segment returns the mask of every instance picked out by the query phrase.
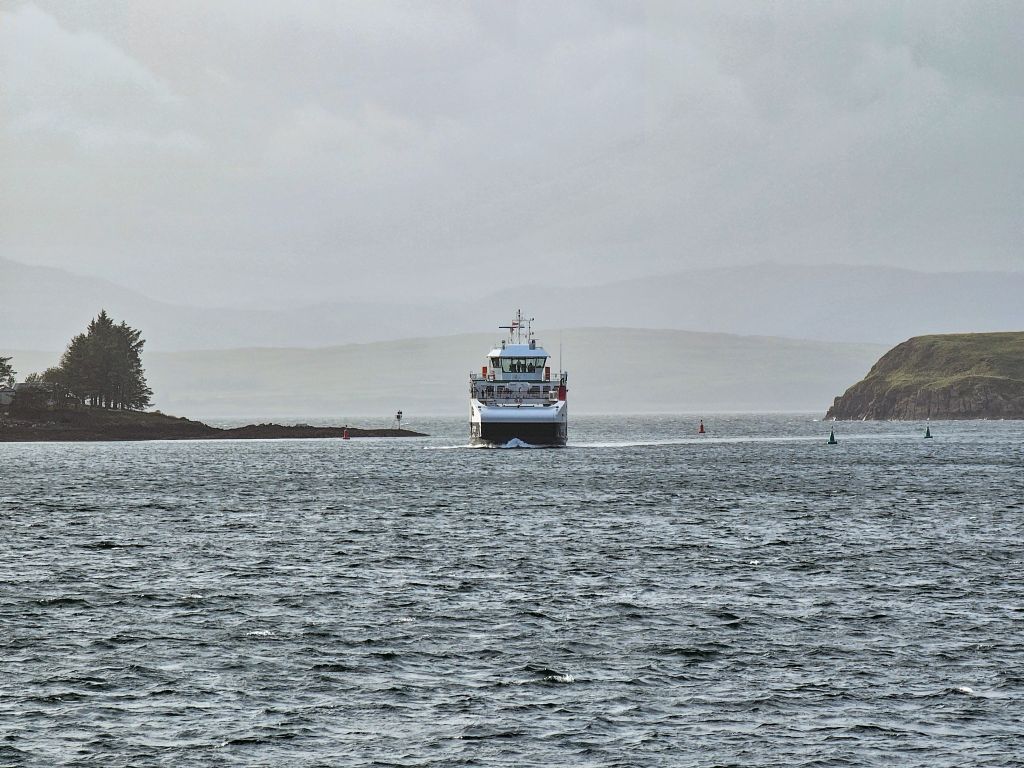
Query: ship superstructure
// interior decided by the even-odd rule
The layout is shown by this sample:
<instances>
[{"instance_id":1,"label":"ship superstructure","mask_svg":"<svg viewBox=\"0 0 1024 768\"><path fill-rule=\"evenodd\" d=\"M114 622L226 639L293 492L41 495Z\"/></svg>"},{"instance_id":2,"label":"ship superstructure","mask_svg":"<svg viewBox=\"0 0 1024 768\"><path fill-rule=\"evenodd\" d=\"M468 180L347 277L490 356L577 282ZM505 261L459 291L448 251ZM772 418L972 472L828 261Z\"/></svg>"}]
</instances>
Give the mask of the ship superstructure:
<instances>
[{"instance_id":1,"label":"ship superstructure","mask_svg":"<svg viewBox=\"0 0 1024 768\"><path fill-rule=\"evenodd\" d=\"M525 318L520 310L510 325L499 327L508 331L508 337L490 351L479 373L470 375L471 419L469 424L472 444L498 446L524 444L535 446L565 446L567 439L567 374L561 370L553 375L549 355L533 336L530 318Z\"/></svg>"}]
</instances>

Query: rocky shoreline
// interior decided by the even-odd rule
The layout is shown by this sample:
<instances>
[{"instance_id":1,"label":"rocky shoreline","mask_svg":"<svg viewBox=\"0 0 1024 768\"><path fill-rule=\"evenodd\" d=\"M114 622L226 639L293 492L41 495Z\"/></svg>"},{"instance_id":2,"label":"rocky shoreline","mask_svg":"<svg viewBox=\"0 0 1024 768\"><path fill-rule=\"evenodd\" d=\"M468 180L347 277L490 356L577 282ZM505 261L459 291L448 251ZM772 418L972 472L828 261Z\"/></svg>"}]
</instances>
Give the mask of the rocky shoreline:
<instances>
[{"instance_id":1,"label":"rocky shoreline","mask_svg":"<svg viewBox=\"0 0 1024 768\"><path fill-rule=\"evenodd\" d=\"M190 440L235 440L344 438L346 427L320 427L307 425L253 424L235 428L219 428L197 421L150 412L116 411L83 408L63 411L50 411L15 417L0 416L0 442L101 441ZM404 429L366 429L349 426L347 430L350 438L379 437L420 437L426 434Z\"/></svg>"},{"instance_id":2,"label":"rocky shoreline","mask_svg":"<svg viewBox=\"0 0 1024 768\"><path fill-rule=\"evenodd\" d=\"M959 380L946 386L923 388L914 386L885 388L869 386L861 387L838 398L826 414L826 418L841 420L915 420L938 419L960 420L973 419L1024 419L1024 393L1021 386L1009 384L1001 380L976 377Z\"/></svg>"}]
</instances>

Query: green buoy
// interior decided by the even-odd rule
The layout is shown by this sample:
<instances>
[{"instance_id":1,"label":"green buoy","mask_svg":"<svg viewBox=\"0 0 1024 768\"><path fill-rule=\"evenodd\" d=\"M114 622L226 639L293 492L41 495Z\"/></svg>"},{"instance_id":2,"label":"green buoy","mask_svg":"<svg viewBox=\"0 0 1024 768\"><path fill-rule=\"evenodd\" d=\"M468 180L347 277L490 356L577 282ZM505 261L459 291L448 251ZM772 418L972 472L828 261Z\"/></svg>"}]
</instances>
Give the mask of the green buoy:
<instances>
[{"instance_id":1,"label":"green buoy","mask_svg":"<svg viewBox=\"0 0 1024 768\"><path fill-rule=\"evenodd\" d=\"M831 445L835 445L838 441L836 439L834 432L834 427L830 431L830 435L827 444Z\"/></svg>"},{"instance_id":2,"label":"green buoy","mask_svg":"<svg viewBox=\"0 0 1024 768\"><path fill-rule=\"evenodd\" d=\"M932 437L931 433L930 432L930 426L926 426L926 432L924 436L925 439L931 439Z\"/></svg>"}]
</instances>

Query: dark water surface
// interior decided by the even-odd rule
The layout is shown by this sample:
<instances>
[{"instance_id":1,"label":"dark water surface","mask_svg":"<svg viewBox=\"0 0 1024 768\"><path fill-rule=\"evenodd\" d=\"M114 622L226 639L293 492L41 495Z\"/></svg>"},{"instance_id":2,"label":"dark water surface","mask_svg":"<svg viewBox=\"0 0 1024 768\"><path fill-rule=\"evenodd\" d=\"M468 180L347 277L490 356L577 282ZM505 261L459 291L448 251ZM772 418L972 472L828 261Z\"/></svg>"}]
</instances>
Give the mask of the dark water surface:
<instances>
[{"instance_id":1,"label":"dark water surface","mask_svg":"<svg viewBox=\"0 0 1024 768\"><path fill-rule=\"evenodd\" d=\"M462 420L410 422L436 436L421 440L0 444L0 765L535 766L888 766L1021 765L1024 758L1024 424L1007 422L932 423L935 440L922 440L924 424L838 424L839 446L825 446L829 426L806 416L706 416L710 437L695 439L695 417L572 418L568 450L469 450Z\"/></svg>"}]
</instances>

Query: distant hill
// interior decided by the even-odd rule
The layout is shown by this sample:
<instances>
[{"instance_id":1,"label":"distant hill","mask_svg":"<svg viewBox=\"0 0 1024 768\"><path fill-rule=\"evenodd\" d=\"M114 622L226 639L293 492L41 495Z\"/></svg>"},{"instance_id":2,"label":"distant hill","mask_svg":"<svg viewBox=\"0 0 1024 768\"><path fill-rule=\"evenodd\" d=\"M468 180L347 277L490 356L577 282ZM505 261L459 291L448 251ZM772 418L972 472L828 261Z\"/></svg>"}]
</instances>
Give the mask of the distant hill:
<instances>
[{"instance_id":1,"label":"distant hill","mask_svg":"<svg viewBox=\"0 0 1024 768\"><path fill-rule=\"evenodd\" d=\"M309 349L246 349L148 353L144 358L157 407L167 412L190 417L232 417L260 419L314 416L388 415L401 408L409 415L468 413L468 374L478 369L491 345L500 338L498 332ZM727 410L816 410L850 380L860 375L885 349L875 345L837 344L677 331L612 328L553 331L540 336L556 366L560 339L569 376L570 406L574 412L673 412ZM14 352L14 366L22 373L52 364L52 355Z\"/></svg>"},{"instance_id":2,"label":"distant hill","mask_svg":"<svg viewBox=\"0 0 1024 768\"><path fill-rule=\"evenodd\" d=\"M962 419L989 418L1024 419L1024 332L924 336L913 338L895 347L874 364L866 377L836 398L826 417L841 419Z\"/></svg>"},{"instance_id":3,"label":"distant hill","mask_svg":"<svg viewBox=\"0 0 1024 768\"><path fill-rule=\"evenodd\" d=\"M245 309L193 307L187 295L177 305L159 302L109 282L63 271L0 260L0 348L61 349L101 308L143 330L149 350L217 349L243 347L308 347L476 332L504 323L519 306L547 327L629 327L780 336L805 339L891 344L911 336L932 333L1015 330L1024 326L1024 273L926 273L876 267L756 265L746 267L697 270L595 286L544 285L508 287L489 296L465 297L453 285L452 297L427 296L418 304L361 301L338 285L336 301L291 309Z\"/></svg>"}]
</instances>

